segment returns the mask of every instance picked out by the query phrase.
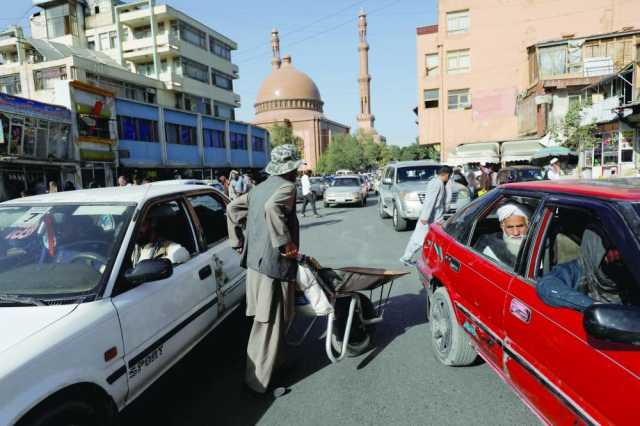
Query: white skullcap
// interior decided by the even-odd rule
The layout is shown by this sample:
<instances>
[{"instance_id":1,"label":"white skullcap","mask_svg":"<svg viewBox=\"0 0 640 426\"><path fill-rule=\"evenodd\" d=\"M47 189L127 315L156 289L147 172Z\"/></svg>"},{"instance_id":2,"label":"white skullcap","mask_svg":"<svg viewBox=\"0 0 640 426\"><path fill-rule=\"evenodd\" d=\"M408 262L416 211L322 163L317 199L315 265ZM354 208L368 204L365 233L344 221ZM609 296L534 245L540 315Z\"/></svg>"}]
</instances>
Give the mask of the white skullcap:
<instances>
[{"instance_id":1,"label":"white skullcap","mask_svg":"<svg viewBox=\"0 0 640 426\"><path fill-rule=\"evenodd\" d=\"M552 158L554 159L550 160L550 164L552 165L558 162L560 160L557 158Z\"/></svg>"},{"instance_id":2,"label":"white skullcap","mask_svg":"<svg viewBox=\"0 0 640 426\"><path fill-rule=\"evenodd\" d=\"M528 221L529 217L529 212L527 208L518 204L512 203L508 203L498 208L497 213L499 222L503 222L506 219L512 216L520 216L525 217Z\"/></svg>"}]
</instances>

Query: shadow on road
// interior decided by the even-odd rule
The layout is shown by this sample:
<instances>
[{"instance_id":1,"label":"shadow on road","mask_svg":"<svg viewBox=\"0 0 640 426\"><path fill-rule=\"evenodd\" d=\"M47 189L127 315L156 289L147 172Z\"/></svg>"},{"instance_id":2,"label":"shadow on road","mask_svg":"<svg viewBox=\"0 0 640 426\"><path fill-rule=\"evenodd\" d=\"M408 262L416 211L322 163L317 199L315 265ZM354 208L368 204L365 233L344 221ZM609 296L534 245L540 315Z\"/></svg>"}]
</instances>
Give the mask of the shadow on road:
<instances>
[{"instance_id":1,"label":"shadow on road","mask_svg":"<svg viewBox=\"0 0 640 426\"><path fill-rule=\"evenodd\" d=\"M326 225L330 225L338 223L343 221L340 219L334 219L330 220L320 220L316 222L314 222L303 224L300 225L300 229L306 229L317 226Z\"/></svg>"},{"instance_id":2,"label":"shadow on road","mask_svg":"<svg viewBox=\"0 0 640 426\"><path fill-rule=\"evenodd\" d=\"M359 370L364 368L368 365L396 339L412 327L427 323L426 312L426 290L422 289L419 294L404 294L390 298L384 314L384 321L377 325L374 337L374 349L366 355L359 364L357 368Z\"/></svg>"}]
</instances>

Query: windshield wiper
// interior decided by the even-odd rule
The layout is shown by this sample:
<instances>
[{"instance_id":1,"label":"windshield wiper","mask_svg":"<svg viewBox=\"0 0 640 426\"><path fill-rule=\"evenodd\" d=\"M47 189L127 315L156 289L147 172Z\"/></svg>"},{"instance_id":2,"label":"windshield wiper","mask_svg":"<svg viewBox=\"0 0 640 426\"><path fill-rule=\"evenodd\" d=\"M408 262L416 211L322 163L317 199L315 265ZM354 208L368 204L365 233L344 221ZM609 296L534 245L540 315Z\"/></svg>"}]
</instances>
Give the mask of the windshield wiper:
<instances>
[{"instance_id":1,"label":"windshield wiper","mask_svg":"<svg viewBox=\"0 0 640 426\"><path fill-rule=\"evenodd\" d=\"M43 306L46 304L42 300L27 296L18 295L10 294L0 294L0 303L4 302L22 304L20 305L39 306Z\"/></svg>"}]
</instances>

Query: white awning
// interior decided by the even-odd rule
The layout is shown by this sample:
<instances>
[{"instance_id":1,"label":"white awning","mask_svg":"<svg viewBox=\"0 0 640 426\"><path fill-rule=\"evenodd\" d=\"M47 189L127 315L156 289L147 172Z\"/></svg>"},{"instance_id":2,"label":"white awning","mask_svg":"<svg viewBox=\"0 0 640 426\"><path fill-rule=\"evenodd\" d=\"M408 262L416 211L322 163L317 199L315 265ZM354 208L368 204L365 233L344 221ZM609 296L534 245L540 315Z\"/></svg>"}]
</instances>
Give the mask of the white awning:
<instances>
[{"instance_id":1,"label":"white awning","mask_svg":"<svg viewBox=\"0 0 640 426\"><path fill-rule=\"evenodd\" d=\"M479 143L474 143L458 145L454 150L449 153L446 163L452 165L457 166L469 163L500 163L500 155L499 144L496 142L481 142Z\"/></svg>"},{"instance_id":2,"label":"white awning","mask_svg":"<svg viewBox=\"0 0 640 426\"><path fill-rule=\"evenodd\" d=\"M530 161L533 154L544 147L539 138L527 139L503 142L501 148L501 158L503 163L519 161Z\"/></svg>"}]
</instances>

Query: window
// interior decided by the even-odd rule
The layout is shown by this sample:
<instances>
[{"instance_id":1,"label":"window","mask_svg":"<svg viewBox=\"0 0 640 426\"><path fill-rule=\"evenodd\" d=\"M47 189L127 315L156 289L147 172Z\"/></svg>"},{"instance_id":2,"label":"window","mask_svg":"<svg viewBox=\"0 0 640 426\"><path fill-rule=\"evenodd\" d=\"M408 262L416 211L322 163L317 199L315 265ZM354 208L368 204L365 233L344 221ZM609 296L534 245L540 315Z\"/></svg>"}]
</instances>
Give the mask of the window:
<instances>
[{"instance_id":1,"label":"window","mask_svg":"<svg viewBox=\"0 0 640 426\"><path fill-rule=\"evenodd\" d=\"M228 238L226 211L226 205L221 201L215 198L211 195L199 195L188 198L191 204L201 225L205 244L209 247L219 242Z\"/></svg>"},{"instance_id":2,"label":"window","mask_svg":"<svg viewBox=\"0 0 640 426\"><path fill-rule=\"evenodd\" d=\"M70 6L69 2L52 7L45 10L46 16L47 35L49 39L60 37L71 34L77 36L78 34L77 28L76 11L75 7Z\"/></svg>"},{"instance_id":3,"label":"window","mask_svg":"<svg viewBox=\"0 0 640 426\"><path fill-rule=\"evenodd\" d=\"M67 80L67 70L65 65L60 67L56 67L38 70L34 71L34 77L35 89L38 90L53 89L55 86L55 81L62 80Z\"/></svg>"},{"instance_id":4,"label":"window","mask_svg":"<svg viewBox=\"0 0 640 426\"><path fill-rule=\"evenodd\" d=\"M110 49L109 34L110 33L101 33L100 35L99 33L100 50L106 50Z\"/></svg>"},{"instance_id":5,"label":"window","mask_svg":"<svg viewBox=\"0 0 640 426\"><path fill-rule=\"evenodd\" d=\"M158 125L157 121L124 116L118 116L118 122L119 138L123 140L131 140L145 142L158 142L159 140L157 132Z\"/></svg>"},{"instance_id":6,"label":"window","mask_svg":"<svg viewBox=\"0 0 640 426\"><path fill-rule=\"evenodd\" d=\"M425 57L426 76L434 76L439 74L439 56L436 52L432 54L426 54Z\"/></svg>"},{"instance_id":7,"label":"window","mask_svg":"<svg viewBox=\"0 0 640 426\"><path fill-rule=\"evenodd\" d=\"M146 63L140 63L136 64L136 73L142 75L148 76L152 76L155 75L155 71L154 64L153 62L148 62Z\"/></svg>"},{"instance_id":8,"label":"window","mask_svg":"<svg viewBox=\"0 0 640 426\"><path fill-rule=\"evenodd\" d=\"M182 40L199 47L203 49L207 49L206 38L206 33L180 20L180 36L181 40Z\"/></svg>"},{"instance_id":9,"label":"window","mask_svg":"<svg viewBox=\"0 0 640 426\"><path fill-rule=\"evenodd\" d=\"M151 37L151 29L150 25L146 25L144 26L138 27L133 29L133 38L136 39L141 39Z\"/></svg>"},{"instance_id":10,"label":"window","mask_svg":"<svg viewBox=\"0 0 640 426\"><path fill-rule=\"evenodd\" d=\"M489 260L503 266L509 270L514 270L518 257L526 245L526 240L529 234L530 222L538 206L540 201L534 198L514 196L512 197L504 197L485 214L478 218L471 239L470 245L473 250ZM508 215L500 221L502 214Z\"/></svg>"},{"instance_id":11,"label":"window","mask_svg":"<svg viewBox=\"0 0 640 426\"><path fill-rule=\"evenodd\" d=\"M252 136L252 150L258 152L264 152L265 147L264 142L264 138L256 136Z\"/></svg>"},{"instance_id":12,"label":"window","mask_svg":"<svg viewBox=\"0 0 640 426\"><path fill-rule=\"evenodd\" d=\"M447 53L447 72L450 74L456 74L468 72L470 69L470 56L469 49L451 51Z\"/></svg>"},{"instance_id":13,"label":"window","mask_svg":"<svg viewBox=\"0 0 640 426\"><path fill-rule=\"evenodd\" d=\"M21 93L21 85L20 74L13 74L0 77L0 92L8 94L13 95Z\"/></svg>"},{"instance_id":14,"label":"window","mask_svg":"<svg viewBox=\"0 0 640 426\"><path fill-rule=\"evenodd\" d=\"M230 133L231 149L242 150L247 150L247 135L233 132Z\"/></svg>"},{"instance_id":15,"label":"window","mask_svg":"<svg viewBox=\"0 0 640 426\"><path fill-rule=\"evenodd\" d=\"M100 7L98 6L94 6L94 14L96 14L96 15L100 13Z\"/></svg>"},{"instance_id":16,"label":"window","mask_svg":"<svg viewBox=\"0 0 640 426\"><path fill-rule=\"evenodd\" d=\"M180 61L179 59L182 75L209 84L209 70L207 66L194 61L192 61L184 57L180 57Z\"/></svg>"},{"instance_id":17,"label":"window","mask_svg":"<svg viewBox=\"0 0 640 426\"><path fill-rule=\"evenodd\" d=\"M214 116L228 120L235 120L235 114L234 107L226 104L215 102L214 111Z\"/></svg>"},{"instance_id":18,"label":"window","mask_svg":"<svg viewBox=\"0 0 640 426\"><path fill-rule=\"evenodd\" d=\"M223 130L208 129L204 128L203 131L203 143L204 147L215 148L225 148L225 134Z\"/></svg>"},{"instance_id":19,"label":"window","mask_svg":"<svg viewBox=\"0 0 640 426\"><path fill-rule=\"evenodd\" d=\"M112 49L116 48L117 36L117 32L115 31L110 31L109 34L109 47Z\"/></svg>"},{"instance_id":20,"label":"window","mask_svg":"<svg viewBox=\"0 0 640 426\"><path fill-rule=\"evenodd\" d=\"M559 46L547 47L540 49L539 54L539 67L540 77L543 78L565 74L567 71L567 44Z\"/></svg>"},{"instance_id":21,"label":"window","mask_svg":"<svg viewBox=\"0 0 640 426\"><path fill-rule=\"evenodd\" d=\"M460 90L450 90L448 93L448 110L465 109L471 107L469 91L468 89L462 89Z\"/></svg>"},{"instance_id":22,"label":"window","mask_svg":"<svg viewBox=\"0 0 640 426\"><path fill-rule=\"evenodd\" d=\"M196 128L191 126L187 126L174 124L170 123L166 123L165 126L166 137L167 143L171 144L190 145L197 145L196 132Z\"/></svg>"},{"instance_id":23,"label":"window","mask_svg":"<svg viewBox=\"0 0 640 426\"><path fill-rule=\"evenodd\" d=\"M228 90L233 90L233 81L232 77L225 75L215 71L212 71L212 81L214 85L220 88Z\"/></svg>"},{"instance_id":24,"label":"window","mask_svg":"<svg viewBox=\"0 0 640 426\"><path fill-rule=\"evenodd\" d=\"M428 90L424 90L424 108L437 108L439 104L439 89L426 89Z\"/></svg>"},{"instance_id":25,"label":"window","mask_svg":"<svg viewBox=\"0 0 640 426\"><path fill-rule=\"evenodd\" d=\"M96 48L95 36L90 36L88 37L87 38L87 48L90 50L95 50Z\"/></svg>"},{"instance_id":26,"label":"window","mask_svg":"<svg viewBox=\"0 0 640 426\"><path fill-rule=\"evenodd\" d=\"M229 61L231 60L231 52L232 48L226 44L210 36L209 39L209 48L212 53Z\"/></svg>"},{"instance_id":27,"label":"window","mask_svg":"<svg viewBox=\"0 0 640 426\"><path fill-rule=\"evenodd\" d=\"M182 94L182 99L181 101L185 110L202 114L211 115L211 100L208 98L194 96L187 94Z\"/></svg>"},{"instance_id":28,"label":"window","mask_svg":"<svg viewBox=\"0 0 640 426\"><path fill-rule=\"evenodd\" d=\"M495 193L489 193L481 198L465 206L454 214L444 225L444 231L453 237L456 241L466 245L468 242L470 232L474 223L473 217L477 215L495 201L496 195Z\"/></svg>"},{"instance_id":29,"label":"window","mask_svg":"<svg viewBox=\"0 0 640 426\"><path fill-rule=\"evenodd\" d=\"M106 139L110 139L110 119L105 117L96 116L88 114L79 113L76 115L77 119L78 132L80 136L88 136Z\"/></svg>"},{"instance_id":30,"label":"window","mask_svg":"<svg viewBox=\"0 0 640 426\"><path fill-rule=\"evenodd\" d=\"M549 208L548 212L551 216L540 251L538 258L535 262L535 276L538 285L552 290L543 294L553 293L560 294L552 300L544 300L546 304L552 301L554 306L564 306L561 302L570 295L589 304L593 302L640 305L640 295L636 289L636 281L627 261L619 250L612 235L602 223L596 210L559 206ZM583 277L579 282L568 282L567 278L577 277Z\"/></svg>"},{"instance_id":31,"label":"window","mask_svg":"<svg viewBox=\"0 0 640 426\"><path fill-rule=\"evenodd\" d=\"M469 28L469 10L459 11L451 12L447 13L447 30L448 34L457 34L466 33Z\"/></svg>"}]
</instances>

